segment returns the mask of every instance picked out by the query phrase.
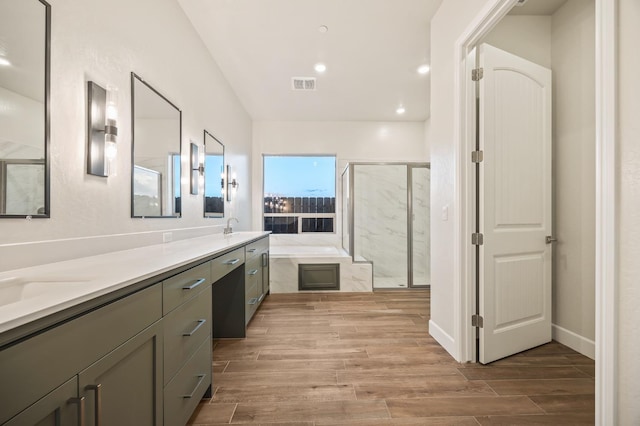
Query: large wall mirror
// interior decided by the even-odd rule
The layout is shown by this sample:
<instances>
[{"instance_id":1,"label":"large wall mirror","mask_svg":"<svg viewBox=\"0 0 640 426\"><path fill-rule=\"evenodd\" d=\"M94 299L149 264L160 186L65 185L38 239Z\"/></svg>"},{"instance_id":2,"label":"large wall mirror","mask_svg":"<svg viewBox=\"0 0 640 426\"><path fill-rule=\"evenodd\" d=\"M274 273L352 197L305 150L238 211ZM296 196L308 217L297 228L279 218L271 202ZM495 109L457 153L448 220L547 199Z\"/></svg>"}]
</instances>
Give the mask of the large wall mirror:
<instances>
[{"instance_id":1,"label":"large wall mirror","mask_svg":"<svg viewBox=\"0 0 640 426\"><path fill-rule=\"evenodd\" d=\"M136 74L131 73L132 95L132 217L181 217L181 110Z\"/></svg>"},{"instance_id":2,"label":"large wall mirror","mask_svg":"<svg viewBox=\"0 0 640 426\"><path fill-rule=\"evenodd\" d=\"M224 217L224 145L205 129L204 134L205 158L205 179L204 216L212 218L220 218Z\"/></svg>"},{"instance_id":3,"label":"large wall mirror","mask_svg":"<svg viewBox=\"0 0 640 426\"><path fill-rule=\"evenodd\" d=\"M50 59L50 5L43 0L0 0L0 217L7 218L33 217L38 218L49 218L49 103Z\"/></svg>"}]
</instances>

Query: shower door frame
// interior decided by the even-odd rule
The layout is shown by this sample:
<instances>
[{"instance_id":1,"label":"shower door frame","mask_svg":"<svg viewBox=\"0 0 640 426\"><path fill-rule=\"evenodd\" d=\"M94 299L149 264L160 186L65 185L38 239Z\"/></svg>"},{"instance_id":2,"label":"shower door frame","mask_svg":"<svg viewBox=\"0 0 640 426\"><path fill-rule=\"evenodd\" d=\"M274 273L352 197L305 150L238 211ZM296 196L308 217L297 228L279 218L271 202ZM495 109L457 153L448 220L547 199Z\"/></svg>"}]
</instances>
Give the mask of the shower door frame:
<instances>
[{"instance_id":1,"label":"shower door frame","mask_svg":"<svg viewBox=\"0 0 640 426\"><path fill-rule=\"evenodd\" d=\"M413 285L413 267L413 182L412 169L417 168L427 168L430 172L430 162L349 162L345 167L341 175L341 179L344 179L345 172L349 171L349 186L348 211L349 227L345 227L345 219L343 214L341 230L343 234L345 229L349 229L349 245L348 252L352 258L352 262L357 263L374 263L370 261L359 261L355 259L355 247L354 236L355 226L354 201L355 177L354 168L359 165L368 166L406 166L407 180L407 237L407 288L399 288L396 290L414 289L429 289L431 284L423 285ZM344 239L341 235L341 240L343 249L348 250L344 246ZM385 288L377 290L395 290L394 288ZM341 193L341 200L342 202L345 195ZM373 290L376 291L375 284L373 282ZM373 278L375 282L375 273L373 273ZM341 192L343 186L341 181Z\"/></svg>"}]
</instances>

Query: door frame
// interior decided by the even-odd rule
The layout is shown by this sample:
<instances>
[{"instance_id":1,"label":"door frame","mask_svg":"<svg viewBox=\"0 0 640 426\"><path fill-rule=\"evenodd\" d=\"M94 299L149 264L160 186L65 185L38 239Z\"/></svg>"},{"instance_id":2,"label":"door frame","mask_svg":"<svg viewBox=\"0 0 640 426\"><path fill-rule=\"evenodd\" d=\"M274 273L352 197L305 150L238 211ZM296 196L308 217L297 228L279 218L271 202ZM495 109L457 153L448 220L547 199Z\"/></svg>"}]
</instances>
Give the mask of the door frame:
<instances>
[{"instance_id":1,"label":"door frame","mask_svg":"<svg viewBox=\"0 0 640 426\"><path fill-rule=\"evenodd\" d=\"M616 80L617 62L616 49L617 1L595 0L596 98L596 142L596 201L595 312L596 340L595 344L596 360L596 425L616 424L617 414L617 284L617 214L616 155L617 85ZM458 66L454 68L455 76L454 99L454 149L457 174L455 182L455 199L461 205L455 221L454 242L454 265L460 266L454 269L453 294L457 302L454 307L454 328L456 347L461 363L476 360L475 328L471 326L470 318L475 311L476 296L475 281L475 247L469 243L475 224L475 173L472 168L471 153L475 148L475 97L469 97L474 85L468 73L467 56L471 50L509 11L518 0L490 0L465 30L455 44L455 56Z\"/></svg>"}]
</instances>

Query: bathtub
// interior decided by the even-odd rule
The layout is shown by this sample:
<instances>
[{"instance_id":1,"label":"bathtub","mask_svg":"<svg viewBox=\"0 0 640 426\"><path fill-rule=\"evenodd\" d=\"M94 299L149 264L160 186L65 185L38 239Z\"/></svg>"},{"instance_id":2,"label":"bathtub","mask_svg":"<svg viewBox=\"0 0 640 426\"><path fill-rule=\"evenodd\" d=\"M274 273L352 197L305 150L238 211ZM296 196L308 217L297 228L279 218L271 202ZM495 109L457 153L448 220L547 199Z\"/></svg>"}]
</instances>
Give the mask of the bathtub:
<instances>
[{"instance_id":1,"label":"bathtub","mask_svg":"<svg viewBox=\"0 0 640 426\"><path fill-rule=\"evenodd\" d=\"M331 245L270 245L270 293L298 293L298 264L309 264L340 263L340 292L368 292L373 291L372 281L373 277L372 265L368 263L353 263L351 257L341 248Z\"/></svg>"},{"instance_id":2,"label":"bathtub","mask_svg":"<svg viewBox=\"0 0 640 426\"><path fill-rule=\"evenodd\" d=\"M270 256L275 257L344 257L349 257L345 251L334 246L318 246L296 245L275 245L270 247Z\"/></svg>"}]
</instances>

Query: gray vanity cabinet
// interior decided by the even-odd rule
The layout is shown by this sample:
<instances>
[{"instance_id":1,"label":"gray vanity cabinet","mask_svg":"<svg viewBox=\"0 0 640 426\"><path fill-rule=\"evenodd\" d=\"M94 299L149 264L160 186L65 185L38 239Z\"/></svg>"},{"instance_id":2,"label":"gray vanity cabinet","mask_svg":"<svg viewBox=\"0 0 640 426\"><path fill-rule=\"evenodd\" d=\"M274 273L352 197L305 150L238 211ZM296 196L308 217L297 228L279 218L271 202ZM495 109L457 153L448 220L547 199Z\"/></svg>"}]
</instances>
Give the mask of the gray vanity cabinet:
<instances>
[{"instance_id":1,"label":"gray vanity cabinet","mask_svg":"<svg viewBox=\"0 0 640 426\"><path fill-rule=\"evenodd\" d=\"M245 246L236 247L225 253L168 271L74 307L72 311L56 313L37 327L29 326L29 334L14 341L8 340L0 350L0 425L20 426L27 425L99 426L118 425L185 425L203 396L210 396L212 388L212 337L245 337L246 324L268 290L268 259L268 236ZM249 290L251 307L246 310L242 303Z\"/></svg>"},{"instance_id":2,"label":"gray vanity cabinet","mask_svg":"<svg viewBox=\"0 0 640 426\"><path fill-rule=\"evenodd\" d=\"M162 289L160 285L153 285L60 324L0 351L0 424L31 412L47 415L47 408L41 411L41 407L49 407L48 400L57 390L95 366L109 364L109 368L98 374L92 379L104 377L106 384L113 380L112 374L130 374L132 370L127 363L139 360L138 354L131 356L140 346L140 340L152 339L152 346L160 345L157 327L151 327L162 317ZM145 360L154 365L162 365L161 346L157 346L154 359L146 356ZM86 398L87 417L94 413L93 407ZM101 383L95 381L91 383L80 383L81 394L85 395L84 385ZM161 373L154 379L159 383L162 379ZM154 392L157 385L153 384L148 392ZM107 396L105 401L110 408L111 401ZM78 397L78 386L72 397ZM94 393L86 393L89 397L94 398ZM60 397L61 404L66 398ZM126 395L131 395L127 389Z\"/></svg>"},{"instance_id":3,"label":"gray vanity cabinet","mask_svg":"<svg viewBox=\"0 0 640 426\"><path fill-rule=\"evenodd\" d=\"M161 321L158 321L78 374L80 395L85 398L85 426L112 425L162 425L162 357L163 337Z\"/></svg>"},{"instance_id":4,"label":"gray vanity cabinet","mask_svg":"<svg viewBox=\"0 0 640 426\"><path fill-rule=\"evenodd\" d=\"M78 418L84 413L84 400L77 399L77 377L73 377L62 385L5 424L5 426L22 426L26 425L49 426L79 426L81 423Z\"/></svg>"},{"instance_id":5,"label":"gray vanity cabinet","mask_svg":"<svg viewBox=\"0 0 640 426\"><path fill-rule=\"evenodd\" d=\"M209 397L212 383L212 347L211 343L212 329L212 264L220 259L206 262L163 281L164 301L164 391L163 395L164 425L185 425L201 398L209 391ZM222 263L229 262L238 263L233 256L229 260L228 255Z\"/></svg>"}]
</instances>

